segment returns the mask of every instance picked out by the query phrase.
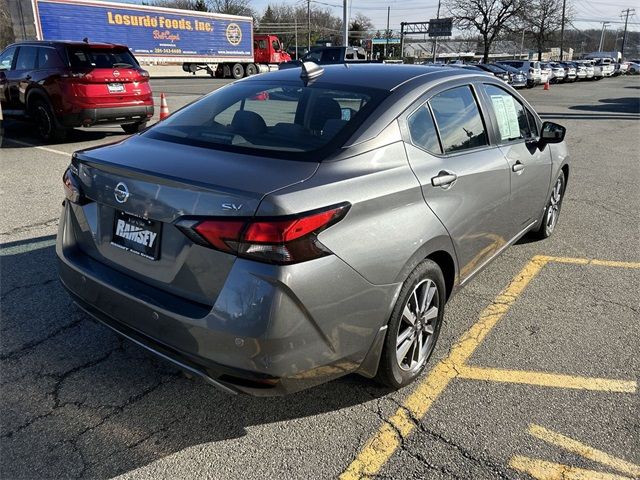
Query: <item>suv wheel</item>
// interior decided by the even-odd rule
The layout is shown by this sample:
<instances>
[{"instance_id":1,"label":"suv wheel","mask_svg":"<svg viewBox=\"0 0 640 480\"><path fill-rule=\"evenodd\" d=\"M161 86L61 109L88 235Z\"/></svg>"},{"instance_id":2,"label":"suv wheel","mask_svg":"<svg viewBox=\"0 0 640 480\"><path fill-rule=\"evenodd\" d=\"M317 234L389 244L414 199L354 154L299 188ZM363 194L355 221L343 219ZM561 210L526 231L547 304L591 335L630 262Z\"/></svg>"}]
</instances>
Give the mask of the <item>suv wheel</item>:
<instances>
[{"instance_id":1,"label":"suv wheel","mask_svg":"<svg viewBox=\"0 0 640 480\"><path fill-rule=\"evenodd\" d=\"M139 132L143 130L147 126L147 122L145 120L144 122L140 122L131 124L122 124L121 127L126 134L134 134Z\"/></svg>"},{"instance_id":2,"label":"suv wheel","mask_svg":"<svg viewBox=\"0 0 640 480\"><path fill-rule=\"evenodd\" d=\"M67 134L67 129L60 125L47 102L38 99L31 105L30 112L31 115L35 121L40 137L47 142L58 141L63 141Z\"/></svg>"},{"instance_id":3,"label":"suv wheel","mask_svg":"<svg viewBox=\"0 0 640 480\"><path fill-rule=\"evenodd\" d=\"M405 282L389 320L387 333L376 379L385 385L395 389L403 387L414 381L422 372L435 346L443 319L446 294L443 274L437 264L430 260L425 260L417 266Z\"/></svg>"}]
</instances>

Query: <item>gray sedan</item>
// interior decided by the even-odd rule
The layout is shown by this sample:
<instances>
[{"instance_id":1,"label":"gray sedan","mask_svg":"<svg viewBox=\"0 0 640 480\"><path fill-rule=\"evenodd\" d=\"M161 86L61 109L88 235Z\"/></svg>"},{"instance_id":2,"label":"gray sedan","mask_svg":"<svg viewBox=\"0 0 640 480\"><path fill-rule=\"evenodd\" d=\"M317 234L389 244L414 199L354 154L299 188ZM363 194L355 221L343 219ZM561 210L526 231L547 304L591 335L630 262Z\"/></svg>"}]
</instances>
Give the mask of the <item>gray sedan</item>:
<instances>
[{"instance_id":1,"label":"gray sedan","mask_svg":"<svg viewBox=\"0 0 640 480\"><path fill-rule=\"evenodd\" d=\"M309 63L297 68L250 77L224 87L185 107L148 130L117 143L76 152L64 177L65 199L57 242L61 281L81 308L116 332L226 392L274 395L296 391L354 372L400 389L421 374L438 338L447 301L497 255L525 234L546 238L555 230L569 174L564 127L541 119L518 93L499 79L461 69L379 64L319 66Z\"/></svg>"}]
</instances>

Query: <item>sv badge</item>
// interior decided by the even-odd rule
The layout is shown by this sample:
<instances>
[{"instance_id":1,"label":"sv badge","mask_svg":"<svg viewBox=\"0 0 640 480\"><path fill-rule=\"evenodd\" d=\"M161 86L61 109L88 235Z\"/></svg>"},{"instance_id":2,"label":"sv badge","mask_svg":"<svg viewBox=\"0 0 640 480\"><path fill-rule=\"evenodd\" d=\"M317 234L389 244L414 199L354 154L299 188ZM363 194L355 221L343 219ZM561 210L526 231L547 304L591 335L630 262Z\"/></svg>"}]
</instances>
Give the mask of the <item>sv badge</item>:
<instances>
[{"instance_id":1,"label":"sv badge","mask_svg":"<svg viewBox=\"0 0 640 480\"><path fill-rule=\"evenodd\" d=\"M220 207L224 210L228 210L239 211L242 209L243 205L244 204L224 203Z\"/></svg>"}]
</instances>

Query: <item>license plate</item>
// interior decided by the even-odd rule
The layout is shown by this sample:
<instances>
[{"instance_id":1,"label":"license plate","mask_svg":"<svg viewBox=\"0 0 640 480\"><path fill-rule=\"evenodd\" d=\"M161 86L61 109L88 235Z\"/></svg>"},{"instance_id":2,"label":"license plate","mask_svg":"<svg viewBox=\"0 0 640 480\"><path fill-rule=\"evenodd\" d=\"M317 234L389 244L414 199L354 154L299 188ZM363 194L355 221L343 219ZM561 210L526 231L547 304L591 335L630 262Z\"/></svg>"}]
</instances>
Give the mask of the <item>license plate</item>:
<instances>
[{"instance_id":1,"label":"license plate","mask_svg":"<svg viewBox=\"0 0 640 480\"><path fill-rule=\"evenodd\" d=\"M121 93L125 92L125 88L124 84L120 83L109 83L108 85L107 83L109 93Z\"/></svg>"},{"instance_id":2,"label":"license plate","mask_svg":"<svg viewBox=\"0 0 640 480\"><path fill-rule=\"evenodd\" d=\"M116 211L111 244L117 247L150 260L158 260L160 251L161 223L134 216L121 211Z\"/></svg>"}]
</instances>

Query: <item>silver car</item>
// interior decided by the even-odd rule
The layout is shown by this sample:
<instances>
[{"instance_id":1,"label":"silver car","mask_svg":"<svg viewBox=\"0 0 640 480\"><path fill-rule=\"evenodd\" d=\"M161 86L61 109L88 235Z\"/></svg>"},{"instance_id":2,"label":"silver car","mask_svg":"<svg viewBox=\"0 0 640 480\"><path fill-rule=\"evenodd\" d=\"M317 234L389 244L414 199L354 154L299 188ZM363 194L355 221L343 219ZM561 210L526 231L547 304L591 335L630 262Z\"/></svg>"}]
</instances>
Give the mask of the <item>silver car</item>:
<instances>
[{"instance_id":1,"label":"silver car","mask_svg":"<svg viewBox=\"0 0 640 480\"><path fill-rule=\"evenodd\" d=\"M65 200L57 239L60 279L79 307L117 332L185 370L226 391L266 396L294 392L355 371L397 389L413 381L423 370L438 338L447 301L503 250L527 233L547 238L555 229L570 171L563 126L543 121L517 92L497 78L464 70L421 66L372 64L319 66L307 62L303 67L258 75L228 85L183 108L150 129L120 142L76 152L64 177Z\"/></svg>"}]
</instances>

